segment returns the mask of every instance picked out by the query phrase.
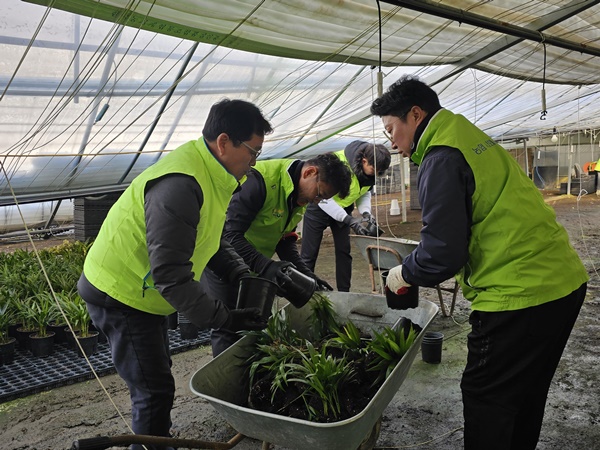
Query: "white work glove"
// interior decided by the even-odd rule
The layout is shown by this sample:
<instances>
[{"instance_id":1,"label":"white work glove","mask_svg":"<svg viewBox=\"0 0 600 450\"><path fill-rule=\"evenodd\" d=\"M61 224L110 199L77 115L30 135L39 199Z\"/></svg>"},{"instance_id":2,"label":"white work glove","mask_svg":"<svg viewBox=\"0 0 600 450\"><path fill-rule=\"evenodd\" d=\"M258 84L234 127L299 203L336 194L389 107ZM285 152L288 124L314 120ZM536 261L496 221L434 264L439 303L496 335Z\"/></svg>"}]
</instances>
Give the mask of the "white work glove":
<instances>
[{"instance_id":1,"label":"white work glove","mask_svg":"<svg viewBox=\"0 0 600 450\"><path fill-rule=\"evenodd\" d=\"M405 281L402 275L402 265L398 265L389 270L388 275L386 281L386 287L392 292L398 295L403 295L407 293L408 289L411 285Z\"/></svg>"}]
</instances>

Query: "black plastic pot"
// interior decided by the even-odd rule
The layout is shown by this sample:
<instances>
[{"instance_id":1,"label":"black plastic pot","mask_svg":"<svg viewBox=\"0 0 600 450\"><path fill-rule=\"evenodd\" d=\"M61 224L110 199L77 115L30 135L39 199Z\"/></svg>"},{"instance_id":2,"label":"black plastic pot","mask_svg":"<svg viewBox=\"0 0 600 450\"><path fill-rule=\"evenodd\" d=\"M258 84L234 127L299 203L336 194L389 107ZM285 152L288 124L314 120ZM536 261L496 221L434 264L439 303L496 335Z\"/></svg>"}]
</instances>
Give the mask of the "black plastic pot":
<instances>
[{"instance_id":1,"label":"black plastic pot","mask_svg":"<svg viewBox=\"0 0 600 450\"><path fill-rule=\"evenodd\" d=\"M88 336L85 337L77 336L77 340L83 349L85 356L91 356L98 351L98 332L92 332L90 331ZM79 346L75 343L77 353L79 357L84 357Z\"/></svg>"},{"instance_id":2,"label":"black plastic pot","mask_svg":"<svg viewBox=\"0 0 600 450\"><path fill-rule=\"evenodd\" d=\"M240 309L254 307L260 309L262 317L266 320L271 314L271 310L275 295L278 289L278 285L274 282L265 278L255 277L243 277L240 281L236 308Z\"/></svg>"},{"instance_id":3,"label":"black plastic pot","mask_svg":"<svg viewBox=\"0 0 600 450\"><path fill-rule=\"evenodd\" d=\"M197 339L199 335L199 331L198 327L189 321L186 316L178 312L178 319L180 335L180 339L189 340Z\"/></svg>"},{"instance_id":4,"label":"black plastic pot","mask_svg":"<svg viewBox=\"0 0 600 450\"><path fill-rule=\"evenodd\" d=\"M34 333L29 336L31 349L33 356L38 357L47 357L54 353L54 339L55 335L54 332L48 332L46 336L41 337Z\"/></svg>"},{"instance_id":5,"label":"black plastic pot","mask_svg":"<svg viewBox=\"0 0 600 450\"><path fill-rule=\"evenodd\" d=\"M47 326L48 330L54 333L54 342L55 344L59 344L66 343L66 339L65 330L66 325L62 324L58 325L51 324Z\"/></svg>"},{"instance_id":6,"label":"black plastic pot","mask_svg":"<svg viewBox=\"0 0 600 450\"><path fill-rule=\"evenodd\" d=\"M419 291L418 286L411 286L407 288L407 293L399 295L389 290L386 285L385 290L386 301L389 309L401 310L413 308L417 307L419 302ZM389 271L383 271L381 274L384 285L385 285Z\"/></svg>"},{"instance_id":7,"label":"black plastic pot","mask_svg":"<svg viewBox=\"0 0 600 450\"><path fill-rule=\"evenodd\" d=\"M16 334L15 336L18 343L20 349L25 350L30 350L31 348L30 344L29 337L31 334L35 333L35 330L26 330L21 327L16 329Z\"/></svg>"},{"instance_id":8,"label":"black plastic pot","mask_svg":"<svg viewBox=\"0 0 600 450\"><path fill-rule=\"evenodd\" d=\"M16 347L16 338L12 337L5 342L0 344L0 365L5 365L12 364L14 360L15 351Z\"/></svg>"},{"instance_id":9,"label":"black plastic pot","mask_svg":"<svg viewBox=\"0 0 600 450\"><path fill-rule=\"evenodd\" d=\"M441 332L426 332L423 337L421 345L422 357L423 361L428 363L437 364L441 362L442 351L442 347L444 336Z\"/></svg>"},{"instance_id":10,"label":"black plastic pot","mask_svg":"<svg viewBox=\"0 0 600 450\"><path fill-rule=\"evenodd\" d=\"M291 304L297 308L304 306L310 299L313 295L317 287L317 283L314 279L291 267L285 269L292 282L285 282L281 287L281 295L288 300Z\"/></svg>"}]
</instances>

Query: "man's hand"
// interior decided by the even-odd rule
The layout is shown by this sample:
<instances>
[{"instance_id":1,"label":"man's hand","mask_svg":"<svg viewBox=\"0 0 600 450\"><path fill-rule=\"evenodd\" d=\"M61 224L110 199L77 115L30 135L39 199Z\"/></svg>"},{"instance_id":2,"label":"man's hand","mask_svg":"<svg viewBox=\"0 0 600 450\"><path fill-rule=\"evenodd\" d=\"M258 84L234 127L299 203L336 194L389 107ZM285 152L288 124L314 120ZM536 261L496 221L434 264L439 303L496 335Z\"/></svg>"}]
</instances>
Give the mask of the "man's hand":
<instances>
[{"instance_id":1,"label":"man's hand","mask_svg":"<svg viewBox=\"0 0 600 450\"><path fill-rule=\"evenodd\" d=\"M321 291L333 291L333 287L326 281L322 279L315 275L313 277L317 283L317 287L316 290Z\"/></svg>"},{"instance_id":2,"label":"man's hand","mask_svg":"<svg viewBox=\"0 0 600 450\"><path fill-rule=\"evenodd\" d=\"M370 222L372 219L373 221L372 216L370 212L366 212L366 211L362 213L363 221L364 222Z\"/></svg>"},{"instance_id":3,"label":"man's hand","mask_svg":"<svg viewBox=\"0 0 600 450\"><path fill-rule=\"evenodd\" d=\"M408 293L408 289L411 285L405 281L402 275L402 265L398 265L389 270L386 281L386 287L392 292L398 295L403 295Z\"/></svg>"},{"instance_id":4,"label":"man's hand","mask_svg":"<svg viewBox=\"0 0 600 450\"><path fill-rule=\"evenodd\" d=\"M350 215L347 215L343 220L343 222L351 228L355 234L363 236L367 234L367 231L361 224L363 220L362 218L356 218Z\"/></svg>"},{"instance_id":5,"label":"man's hand","mask_svg":"<svg viewBox=\"0 0 600 450\"><path fill-rule=\"evenodd\" d=\"M229 310L229 316L226 322L222 327L223 328L235 332L243 330L260 330L266 328L267 322L262 316L259 308L254 307L250 308L236 309Z\"/></svg>"},{"instance_id":6,"label":"man's hand","mask_svg":"<svg viewBox=\"0 0 600 450\"><path fill-rule=\"evenodd\" d=\"M291 283L291 278L287 274L285 269L289 267L295 268L294 264L288 261L271 261L262 272L260 275L262 277L270 280L276 283L281 287L284 283Z\"/></svg>"}]
</instances>

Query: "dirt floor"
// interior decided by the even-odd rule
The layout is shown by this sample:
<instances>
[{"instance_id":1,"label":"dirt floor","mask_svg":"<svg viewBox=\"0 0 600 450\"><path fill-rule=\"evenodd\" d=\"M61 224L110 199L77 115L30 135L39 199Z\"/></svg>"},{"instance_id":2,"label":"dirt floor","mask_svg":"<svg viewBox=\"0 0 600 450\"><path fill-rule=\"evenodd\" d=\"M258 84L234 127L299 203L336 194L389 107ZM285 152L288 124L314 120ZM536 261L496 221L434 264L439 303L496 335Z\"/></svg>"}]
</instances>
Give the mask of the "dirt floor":
<instances>
[{"instance_id":1,"label":"dirt floor","mask_svg":"<svg viewBox=\"0 0 600 450\"><path fill-rule=\"evenodd\" d=\"M555 208L559 220L566 228L590 275L587 298L551 387L538 450L600 449L600 374L598 369L600 357L600 252L598 244L600 229L600 196L588 195L581 198L547 195L547 203ZM381 432L375 448L396 449L408 448L453 450L462 448L462 409L459 382L466 359L469 305L459 293L453 317L443 317L440 313L434 320L431 330L441 331L445 336L441 364L424 363L418 354L402 386L383 413ZM0 449L67 449L75 439L99 436L112 436L128 433L129 403L127 390L118 375L101 377L102 386L95 380L60 388L0 405ZM173 371L176 377L177 389L173 415L175 437L225 442L237 434L206 401L193 395L187 384L196 370L211 359L208 349L204 347L173 356ZM379 222L390 236L418 239L420 211L408 211L408 223L399 223L401 216L387 216L390 201L380 197ZM367 293L371 290L367 262L354 248L353 291ZM317 273L332 282L334 265L331 238L325 238L318 263ZM247 438L234 447L241 450L256 450L264 448L261 442ZM432 289L421 289L421 297L438 303L437 292ZM450 293L444 293L445 302L450 303ZM41 246L50 245L51 241L40 241ZM111 402L123 413L122 419Z\"/></svg>"}]
</instances>

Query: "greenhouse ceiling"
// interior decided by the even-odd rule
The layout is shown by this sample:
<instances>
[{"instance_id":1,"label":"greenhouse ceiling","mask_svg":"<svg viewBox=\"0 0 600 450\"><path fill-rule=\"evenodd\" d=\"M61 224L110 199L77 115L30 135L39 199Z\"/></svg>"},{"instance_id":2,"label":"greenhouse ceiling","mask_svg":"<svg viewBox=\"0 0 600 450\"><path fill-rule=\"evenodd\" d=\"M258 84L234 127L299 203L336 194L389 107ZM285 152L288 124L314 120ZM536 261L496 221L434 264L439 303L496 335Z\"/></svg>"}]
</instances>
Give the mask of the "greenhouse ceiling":
<instances>
[{"instance_id":1,"label":"greenhouse ceiling","mask_svg":"<svg viewBox=\"0 0 600 450\"><path fill-rule=\"evenodd\" d=\"M3 0L0 4L2 62L0 66L1 162L0 205L14 204L14 195L21 202L66 198L121 189L164 152L199 136L209 106L224 97L245 99L256 103L270 120L276 131L267 137L262 158L301 157L339 148L356 138L385 142L380 122L369 116L368 107L378 94L378 77L384 89L406 72L416 74L435 88L444 106L467 117L499 141L552 135L554 126L561 130L600 130L600 9L597 1L444 1L210 0Z\"/></svg>"}]
</instances>

